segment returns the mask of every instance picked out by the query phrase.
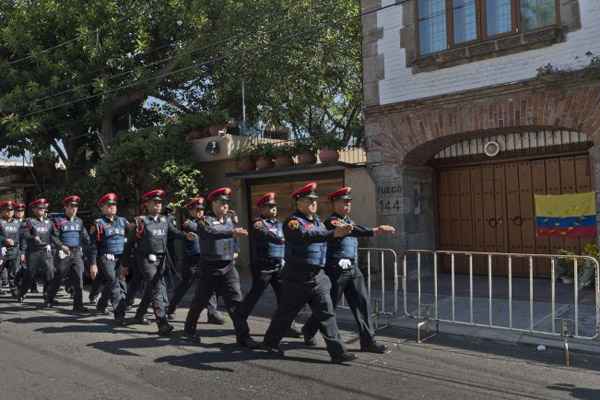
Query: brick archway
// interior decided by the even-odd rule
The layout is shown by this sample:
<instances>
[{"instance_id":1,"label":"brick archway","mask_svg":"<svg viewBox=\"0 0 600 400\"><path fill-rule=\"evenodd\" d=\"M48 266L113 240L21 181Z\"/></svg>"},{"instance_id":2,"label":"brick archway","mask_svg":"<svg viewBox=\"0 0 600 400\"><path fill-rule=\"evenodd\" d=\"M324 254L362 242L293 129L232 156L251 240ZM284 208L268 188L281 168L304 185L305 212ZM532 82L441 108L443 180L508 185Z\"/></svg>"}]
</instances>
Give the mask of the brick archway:
<instances>
[{"instance_id":1,"label":"brick archway","mask_svg":"<svg viewBox=\"0 0 600 400\"><path fill-rule=\"evenodd\" d=\"M476 93L456 95L446 99L438 99L432 105L418 104L390 107L380 107L374 111L367 110L367 142L370 161L412 166L419 166L424 164L443 148L466 139L509 132L531 131L541 129L560 129L583 132L596 144L600 144L600 84L596 83L568 88L549 86L534 88L521 88L515 93ZM494 91L507 90L503 88Z\"/></svg>"}]
</instances>

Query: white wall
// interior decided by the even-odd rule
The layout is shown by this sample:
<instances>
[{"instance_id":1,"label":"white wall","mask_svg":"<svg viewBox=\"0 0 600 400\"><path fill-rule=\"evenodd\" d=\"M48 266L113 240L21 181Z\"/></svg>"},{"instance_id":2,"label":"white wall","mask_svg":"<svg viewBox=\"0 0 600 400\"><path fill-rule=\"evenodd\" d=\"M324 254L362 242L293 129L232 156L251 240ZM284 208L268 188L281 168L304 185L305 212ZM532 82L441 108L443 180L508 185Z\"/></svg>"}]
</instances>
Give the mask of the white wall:
<instances>
[{"instance_id":1,"label":"white wall","mask_svg":"<svg viewBox=\"0 0 600 400\"><path fill-rule=\"evenodd\" d=\"M446 94L459 91L523 80L535 77L538 68L550 63L561 68L581 68L589 63L589 58L585 54L589 51L600 56L600 0L580 0L582 29L568 34L566 42L543 48L481 61L431 72L413 74L410 68L406 67L405 51L400 46L400 31L402 23L402 6L391 7L378 12L378 26L383 29L383 38L378 41L378 53L384 55L385 79L379 82L380 105ZM394 0L384 0L382 5L394 4Z\"/></svg>"}]
</instances>

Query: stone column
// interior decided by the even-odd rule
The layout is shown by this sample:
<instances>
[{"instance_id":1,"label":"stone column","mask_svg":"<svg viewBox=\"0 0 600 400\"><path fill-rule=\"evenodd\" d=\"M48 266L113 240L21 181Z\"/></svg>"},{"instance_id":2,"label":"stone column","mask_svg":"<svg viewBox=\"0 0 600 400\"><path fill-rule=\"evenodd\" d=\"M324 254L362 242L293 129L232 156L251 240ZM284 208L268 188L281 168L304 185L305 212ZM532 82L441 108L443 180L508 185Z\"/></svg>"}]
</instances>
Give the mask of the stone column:
<instances>
[{"instance_id":1,"label":"stone column","mask_svg":"<svg viewBox=\"0 0 600 400\"><path fill-rule=\"evenodd\" d=\"M592 188L596 193L596 204L597 210L600 210L600 150L600 145L596 144L590 148L588 152L589 154L590 170L591 176ZM597 217L598 232L600 232L600 218ZM600 247L600 240L597 235L597 243Z\"/></svg>"}]
</instances>

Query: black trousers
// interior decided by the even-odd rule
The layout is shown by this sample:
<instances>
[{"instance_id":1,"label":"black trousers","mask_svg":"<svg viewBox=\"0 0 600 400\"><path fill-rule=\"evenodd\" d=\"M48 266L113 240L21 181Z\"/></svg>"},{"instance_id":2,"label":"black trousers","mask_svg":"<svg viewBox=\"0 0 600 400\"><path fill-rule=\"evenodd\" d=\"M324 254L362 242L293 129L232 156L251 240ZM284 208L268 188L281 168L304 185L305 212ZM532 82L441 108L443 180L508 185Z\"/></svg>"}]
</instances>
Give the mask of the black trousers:
<instances>
[{"instance_id":1,"label":"black trousers","mask_svg":"<svg viewBox=\"0 0 600 400\"><path fill-rule=\"evenodd\" d=\"M106 254L98 257L98 263L100 274L97 278L101 279L101 284L103 288L101 296L97 304L97 309L106 309L109 299L113 307L115 318L120 318L124 317L126 309L126 303L127 285L125 279L121 279L121 255L115 255L111 256Z\"/></svg>"},{"instance_id":2,"label":"black trousers","mask_svg":"<svg viewBox=\"0 0 600 400\"><path fill-rule=\"evenodd\" d=\"M284 275L282 285L282 295L276 311L264 337L264 342L271 346L278 346L280 342L290 327L293 321L305 304L309 305L318 323L321 332L326 343L327 350L332 357L338 356L347 351L341 339L335 317L335 311L331 297L331 281L321 269L314 274L298 273L289 270L307 268L307 266L298 265L296 266L286 266L287 271Z\"/></svg>"},{"instance_id":3,"label":"black trousers","mask_svg":"<svg viewBox=\"0 0 600 400\"><path fill-rule=\"evenodd\" d=\"M236 334L238 340L244 339L249 336L249 329L239 310L242 299L239 274L234 266L234 262L232 261L224 265L203 265L203 269L197 284L195 294L185 322L185 330L187 334L195 334L197 329L197 324L201 313L208 305L211 297L215 293L219 296L223 297L228 312L233 322Z\"/></svg>"},{"instance_id":4,"label":"black trousers","mask_svg":"<svg viewBox=\"0 0 600 400\"><path fill-rule=\"evenodd\" d=\"M27 293L31 289L34 278L41 278L45 286L53 280L55 270L52 253L44 248L29 252L26 257L27 265L28 266L23 269L19 289L21 296Z\"/></svg>"},{"instance_id":5,"label":"black trousers","mask_svg":"<svg viewBox=\"0 0 600 400\"><path fill-rule=\"evenodd\" d=\"M136 317L143 317L151 304L158 326L166 320L166 309L168 302L167 287L165 279L166 263L165 254L161 255L156 255L156 261L151 261L147 255L141 255L138 259L138 268L141 272L145 286L145 291L136 313Z\"/></svg>"},{"instance_id":6,"label":"black trousers","mask_svg":"<svg viewBox=\"0 0 600 400\"><path fill-rule=\"evenodd\" d=\"M175 313L177 307L189 289L200 277L200 272L201 266L199 257L186 256L184 262L181 279L174 291L172 298L169 299L169 305L167 311L168 315ZM217 299L214 293L210 298L207 307L208 313L213 315L217 313Z\"/></svg>"},{"instance_id":7,"label":"black trousers","mask_svg":"<svg viewBox=\"0 0 600 400\"><path fill-rule=\"evenodd\" d=\"M330 278L332 284L331 291L331 296L334 307L338 305L344 295L348 304L352 312L358 326L361 346L367 346L374 342L374 330L370 311L368 294L364 277L360 269L356 265L352 265L350 269L343 270L335 263L326 267L327 274ZM307 321L303 328L303 333L309 337L313 337L319 329L319 323L314 314Z\"/></svg>"},{"instance_id":8,"label":"black trousers","mask_svg":"<svg viewBox=\"0 0 600 400\"><path fill-rule=\"evenodd\" d=\"M240 308L240 312L243 317L247 319L258 302L260 298L269 285L272 287L278 304L280 303L282 287L281 266L281 262L268 261L266 260L261 263L252 266L252 286L250 290L246 295Z\"/></svg>"},{"instance_id":9,"label":"black trousers","mask_svg":"<svg viewBox=\"0 0 600 400\"><path fill-rule=\"evenodd\" d=\"M64 278L68 276L73 290L73 296L74 306L78 307L83 306L83 278L84 266L83 253L81 248L71 248L71 254L62 259L58 258L55 261L56 269L54 279L50 283L47 290L47 300L51 302L54 298Z\"/></svg>"},{"instance_id":10,"label":"black trousers","mask_svg":"<svg viewBox=\"0 0 600 400\"><path fill-rule=\"evenodd\" d=\"M7 276L7 281L10 288L13 289L16 287L16 283L17 275L21 267L20 260L18 256L17 257L8 259L4 259L1 267L3 271Z\"/></svg>"}]
</instances>

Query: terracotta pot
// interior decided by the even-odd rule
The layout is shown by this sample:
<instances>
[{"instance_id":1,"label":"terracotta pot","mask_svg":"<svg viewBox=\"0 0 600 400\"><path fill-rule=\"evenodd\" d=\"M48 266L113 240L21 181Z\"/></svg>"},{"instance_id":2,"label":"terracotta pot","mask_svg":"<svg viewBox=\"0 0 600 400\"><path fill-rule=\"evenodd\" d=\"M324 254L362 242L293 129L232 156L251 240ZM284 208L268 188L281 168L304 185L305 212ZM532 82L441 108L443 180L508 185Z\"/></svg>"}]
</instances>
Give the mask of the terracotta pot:
<instances>
[{"instance_id":1,"label":"terracotta pot","mask_svg":"<svg viewBox=\"0 0 600 400\"><path fill-rule=\"evenodd\" d=\"M329 148L324 148L319 151L319 157L322 163L333 163L338 161L339 159L339 154L337 150L327 149Z\"/></svg>"},{"instance_id":2,"label":"terracotta pot","mask_svg":"<svg viewBox=\"0 0 600 400\"><path fill-rule=\"evenodd\" d=\"M312 152L304 152L299 154L298 155L298 164L303 165L311 165L316 163L317 161L316 155Z\"/></svg>"},{"instance_id":3,"label":"terracotta pot","mask_svg":"<svg viewBox=\"0 0 600 400\"><path fill-rule=\"evenodd\" d=\"M256 169L256 163L253 159L249 157L246 157L239 160L238 159L237 165L238 169L243 172L247 172L252 171Z\"/></svg>"},{"instance_id":4,"label":"terracotta pot","mask_svg":"<svg viewBox=\"0 0 600 400\"><path fill-rule=\"evenodd\" d=\"M273 161L271 158L263 156L259 156L256 161L256 168L257 170L261 170L268 169L273 167Z\"/></svg>"},{"instance_id":5,"label":"terracotta pot","mask_svg":"<svg viewBox=\"0 0 600 400\"><path fill-rule=\"evenodd\" d=\"M279 168L283 168L293 166L294 162L291 155L280 155L276 157L275 157L274 161L275 167Z\"/></svg>"}]
</instances>

